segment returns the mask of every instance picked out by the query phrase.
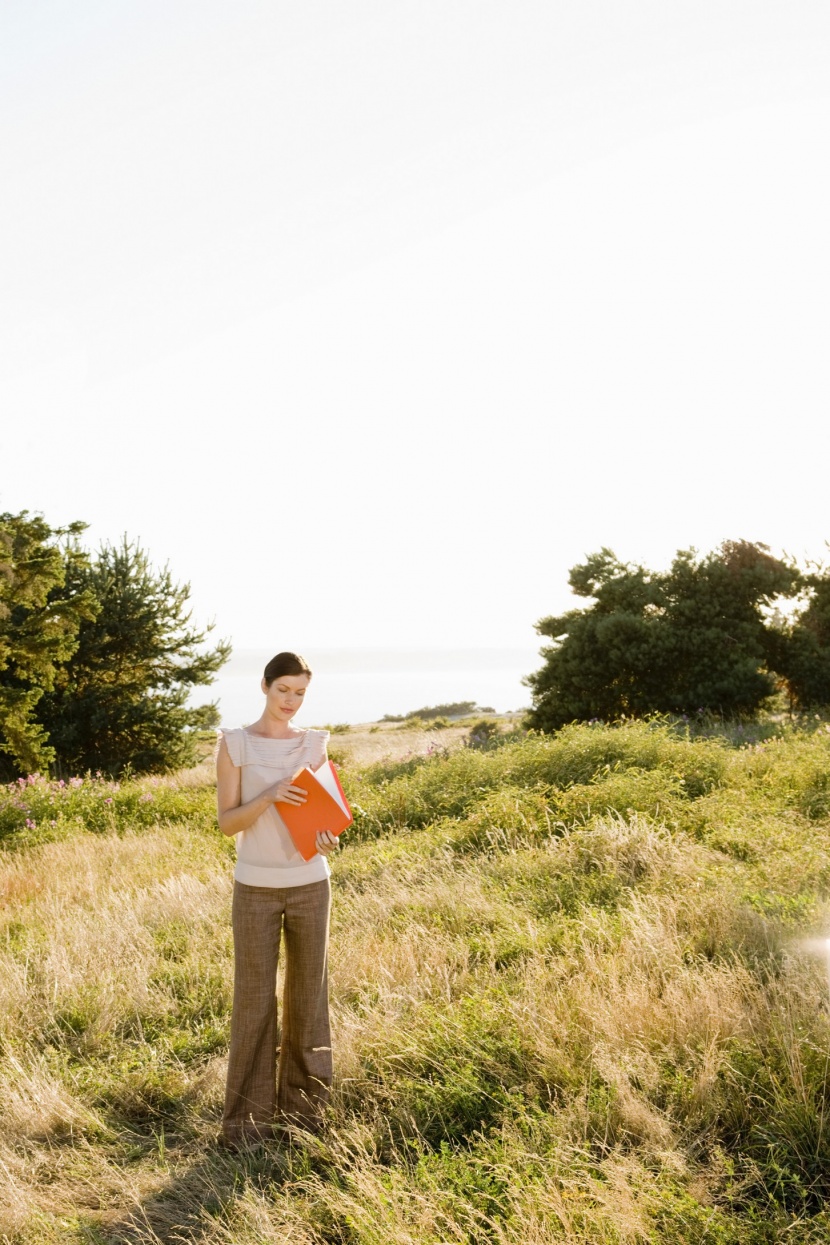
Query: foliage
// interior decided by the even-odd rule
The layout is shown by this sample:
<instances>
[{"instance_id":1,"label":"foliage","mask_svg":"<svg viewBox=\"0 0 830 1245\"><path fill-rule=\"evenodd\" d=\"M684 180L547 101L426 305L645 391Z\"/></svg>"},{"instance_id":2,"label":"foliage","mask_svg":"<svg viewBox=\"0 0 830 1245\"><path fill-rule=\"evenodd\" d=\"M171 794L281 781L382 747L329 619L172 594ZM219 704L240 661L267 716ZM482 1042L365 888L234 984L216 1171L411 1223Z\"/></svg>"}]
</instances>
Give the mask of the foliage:
<instances>
[{"instance_id":1,"label":"foliage","mask_svg":"<svg viewBox=\"0 0 830 1245\"><path fill-rule=\"evenodd\" d=\"M211 830L215 824L215 798L203 783L192 786L158 777L140 778L129 776L122 781L109 779L99 773L56 780L37 773L21 777L0 787L0 846L7 851L16 851L59 840L79 831L96 834L121 834L166 822L185 822L193 829Z\"/></svg>"},{"instance_id":2,"label":"foliage","mask_svg":"<svg viewBox=\"0 0 830 1245\"><path fill-rule=\"evenodd\" d=\"M464 717L476 713L494 713L495 709L477 706L475 702L467 701L465 702L454 702L420 708L403 715L385 715L380 721L387 722L401 722L413 718L428 720L441 717L452 718Z\"/></svg>"},{"instance_id":3,"label":"foliage","mask_svg":"<svg viewBox=\"0 0 830 1245\"><path fill-rule=\"evenodd\" d=\"M499 745L487 750L465 748L447 755L427 758L418 757L393 764L379 763L349 776L349 792L356 823L348 832L352 837L371 838L391 831L421 827L440 817L462 818L490 792L506 786L567 790L578 784L595 784L617 770L637 774L653 770L672 773L685 797L695 799L718 784L727 768L729 751L723 739L709 738L687 741L667 723L632 721L613 729L602 725L566 727L552 738L534 734L518 740L497 736L492 742Z\"/></svg>"},{"instance_id":4,"label":"foliage","mask_svg":"<svg viewBox=\"0 0 830 1245\"><path fill-rule=\"evenodd\" d=\"M607 548L570 571L570 585L577 595L595 600L592 605L540 620L536 629L555 643L543 650L545 665L526 679L534 701L528 724L538 729L553 730L572 720L614 720L624 716L654 713L693 714L705 709L729 716L754 715L774 691L776 681L768 662L782 645L766 624L764 611L776 598L795 594L802 585L796 566L771 557L765 546L743 542L725 542L716 553L697 558L693 551L679 551L668 572L660 573L620 563Z\"/></svg>"},{"instance_id":5,"label":"foliage","mask_svg":"<svg viewBox=\"0 0 830 1245\"><path fill-rule=\"evenodd\" d=\"M830 569L811 563L811 567L802 578L805 599L803 606L792 621L780 621L772 631L773 659L775 669L783 676L790 699L790 706L804 710L830 706Z\"/></svg>"},{"instance_id":6,"label":"foliage","mask_svg":"<svg viewBox=\"0 0 830 1245\"><path fill-rule=\"evenodd\" d=\"M139 545L124 539L119 546L104 545L93 560L82 557L75 548L68 551L65 589L71 600L92 599L95 609L80 621L73 656L57 671L51 687L38 704L37 717L54 750L56 768L65 775L96 769L117 777L126 767L141 772L159 771L196 762L196 729L216 724L216 706L187 707L190 688L210 683L230 653L230 645L222 641L209 651L202 648L212 625L200 630L193 627L187 607L189 584L175 584L168 566L156 571Z\"/></svg>"},{"instance_id":7,"label":"foliage","mask_svg":"<svg viewBox=\"0 0 830 1245\"><path fill-rule=\"evenodd\" d=\"M201 651L210 628L193 629L186 606L190 586L174 584L168 568L155 572L141 548L125 539L119 547L104 546L93 560L79 545L82 522L53 530L42 517L25 513L0 515L0 777L50 770L67 775L99 770L115 775L127 768L150 772L195 762L197 730L216 723L216 706L187 707L190 688L210 682L230 651L226 643Z\"/></svg>"},{"instance_id":8,"label":"foliage","mask_svg":"<svg viewBox=\"0 0 830 1245\"><path fill-rule=\"evenodd\" d=\"M497 738L500 733L499 723L491 719L482 718L472 723L465 742L468 747L481 748L490 746Z\"/></svg>"},{"instance_id":9,"label":"foliage","mask_svg":"<svg viewBox=\"0 0 830 1245\"><path fill-rule=\"evenodd\" d=\"M65 556L60 545L61 537L78 537L85 525L76 522L63 529L52 529L41 517L24 512L0 514L0 777L47 767L56 756L43 723L36 719L42 696L54 688L61 670L77 650L79 625L92 620L97 607L93 594L81 588L80 592L72 581L81 571L86 557L75 547Z\"/></svg>"}]
</instances>

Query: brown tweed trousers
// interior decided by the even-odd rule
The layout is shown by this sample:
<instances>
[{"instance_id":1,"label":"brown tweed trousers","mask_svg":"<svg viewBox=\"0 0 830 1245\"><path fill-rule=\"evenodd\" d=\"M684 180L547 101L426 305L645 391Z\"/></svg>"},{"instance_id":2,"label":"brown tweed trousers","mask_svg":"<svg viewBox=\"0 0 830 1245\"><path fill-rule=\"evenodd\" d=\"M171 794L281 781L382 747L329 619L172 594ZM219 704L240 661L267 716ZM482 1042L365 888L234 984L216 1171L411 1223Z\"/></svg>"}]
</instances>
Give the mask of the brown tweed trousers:
<instances>
[{"instance_id":1,"label":"brown tweed trousers","mask_svg":"<svg viewBox=\"0 0 830 1245\"><path fill-rule=\"evenodd\" d=\"M234 882L232 917L235 963L231 1036L222 1134L228 1142L273 1135L274 1124L291 1123L310 1129L318 1128L333 1078L328 1007L327 952L330 905L330 883L328 878L314 883L286 888L258 887ZM285 950L284 985L280 1035L276 999L276 979L281 934Z\"/></svg>"}]
</instances>

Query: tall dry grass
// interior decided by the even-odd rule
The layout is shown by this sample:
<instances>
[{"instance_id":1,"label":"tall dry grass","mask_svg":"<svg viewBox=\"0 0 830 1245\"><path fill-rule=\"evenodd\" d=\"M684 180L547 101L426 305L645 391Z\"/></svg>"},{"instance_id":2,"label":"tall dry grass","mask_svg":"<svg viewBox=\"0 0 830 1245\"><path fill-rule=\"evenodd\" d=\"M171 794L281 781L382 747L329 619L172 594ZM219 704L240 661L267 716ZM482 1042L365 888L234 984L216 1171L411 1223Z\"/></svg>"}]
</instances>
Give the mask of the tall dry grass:
<instances>
[{"instance_id":1,"label":"tall dry grass","mask_svg":"<svg viewBox=\"0 0 830 1245\"><path fill-rule=\"evenodd\" d=\"M336 860L331 963L337 1078L327 1135L230 1155L216 1147L231 997L230 868L227 845L209 821L207 775L165 785L124 784L119 791L34 796L59 808L53 842L10 829L0 867L4 903L0 947L0 1240L10 1245L59 1242L344 1243L464 1242L705 1243L818 1242L829 1238L828 986L824 964L805 941L823 932L828 871L824 770L830 750L821 736L793 737L759 751L679 738L664 726L582 728L474 754L415 758L343 773L363 806L362 823ZM149 818L148 790L166 815Z\"/></svg>"}]
</instances>

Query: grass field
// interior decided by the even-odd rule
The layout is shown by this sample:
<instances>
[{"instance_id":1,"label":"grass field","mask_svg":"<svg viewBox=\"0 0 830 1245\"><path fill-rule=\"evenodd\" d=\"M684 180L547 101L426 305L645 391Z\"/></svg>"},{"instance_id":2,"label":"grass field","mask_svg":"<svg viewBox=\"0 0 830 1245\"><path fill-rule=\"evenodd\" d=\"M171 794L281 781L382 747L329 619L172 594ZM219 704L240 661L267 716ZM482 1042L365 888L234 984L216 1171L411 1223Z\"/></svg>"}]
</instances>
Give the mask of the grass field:
<instances>
[{"instance_id":1,"label":"grass field","mask_svg":"<svg viewBox=\"0 0 830 1245\"><path fill-rule=\"evenodd\" d=\"M335 858L331 972L337 1085L326 1136L229 1154L216 1146L231 1002L230 902L233 846L216 829L210 766L169 778L56 784L37 779L0 790L0 1049L0 1241L12 1245L184 1242L202 1245L450 1243L752 1245L830 1241L830 1017L825 936L830 933L830 733L821 725L691 738L663 723L571 727L552 737L506 735L484 751L461 747L461 732L349 731L332 739L357 818Z\"/></svg>"}]
</instances>

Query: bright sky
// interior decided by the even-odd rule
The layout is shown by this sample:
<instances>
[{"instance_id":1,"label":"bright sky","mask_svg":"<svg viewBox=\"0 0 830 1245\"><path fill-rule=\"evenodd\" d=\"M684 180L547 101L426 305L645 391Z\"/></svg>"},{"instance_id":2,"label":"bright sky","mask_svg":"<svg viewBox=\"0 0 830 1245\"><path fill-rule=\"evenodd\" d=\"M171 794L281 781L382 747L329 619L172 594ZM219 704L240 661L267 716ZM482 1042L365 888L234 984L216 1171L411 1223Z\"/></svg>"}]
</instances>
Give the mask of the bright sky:
<instances>
[{"instance_id":1,"label":"bright sky","mask_svg":"<svg viewBox=\"0 0 830 1245\"><path fill-rule=\"evenodd\" d=\"M129 534L192 586L195 614L242 647L534 645L533 622L568 605L567 568L604 544L626 559L663 566L676 549L747 537L799 555L825 553L830 375L830 7L822 0L504 0L261 0L97 0L5 0L0 10L0 330L3 350L1 510L40 509L53 524L84 518L91 544Z\"/></svg>"}]
</instances>

